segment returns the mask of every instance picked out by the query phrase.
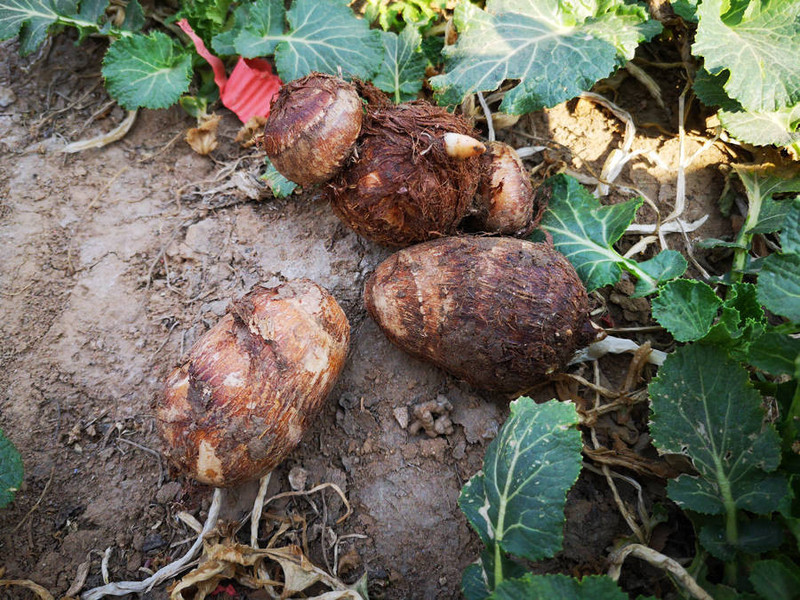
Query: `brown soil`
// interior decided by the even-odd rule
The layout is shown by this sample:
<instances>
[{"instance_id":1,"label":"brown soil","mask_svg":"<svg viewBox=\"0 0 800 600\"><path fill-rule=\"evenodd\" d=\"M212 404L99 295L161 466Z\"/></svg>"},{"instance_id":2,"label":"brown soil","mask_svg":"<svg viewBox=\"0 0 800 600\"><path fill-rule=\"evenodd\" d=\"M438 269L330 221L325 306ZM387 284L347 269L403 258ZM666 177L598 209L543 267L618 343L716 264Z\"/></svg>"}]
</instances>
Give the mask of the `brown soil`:
<instances>
[{"instance_id":1,"label":"brown soil","mask_svg":"<svg viewBox=\"0 0 800 600\"><path fill-rule=\"evenodd\" d=\"M255 177L261 158L233 144L238 122L226 112L220 129L221 145L209 158L196 155L181 139L191 120L178 109L141 112L125 139L102 149L67 155L60 151L66 143L113 128L125 115L105 95L98 75L103 46L91 39L78 48L62 35L48 51L20 59L14 42L0 44L0 340L0 426L23 454L25 482L14 503L0 512L0 566L9 578L31 578L58 595L65 592L86 560L91 564L84 590L102 583L99 564L107 548L111 581L138 579L183 552L192 532L174 517L182 509L203 520L212 489L177 478L159 458L152 406L164 379L198 337L223 315L227 304L255 286L305 276L328 288L344 308L353 328L351 353L344 373L316 424L272 478L268 495L290 489L287 475L294 466L306 470L308 487L323 482L335 482L347 495L355 513L341 525L334 525L344 509L332 493L325 496L328 521L336 535L358 534L339 543L339 556L349 556L341 577L351 582L367 571L373 598L458 598L462 569L477 558L480 546L457 506L458 490L481 466L483 453L507 415L506 401L480 392L396 350L367 316L360 297L364 279L391 251L363 240L342 225L326 203L312 192L276 201ZM516 146L556 141L562 150L548 152L549 166L599 174L608 152L619 145L624 126L603 108L581 99L523 119L515 127L542 140L505 135ZM603 477L585 471L570 495L564 552L540 568L578 574L603 572L605 553L615 540L630 534ZM633 147L654 152L658 163L639 157L626 167L618 180L645 192L666 215L673 207L678 138L641 128ZM688 172L688 219L711 213L711 219L690 237L720 237L730 226L715 209L728 156L716 146L704 153ZM454 433L442 436L411 435L403 423L403 410L443 395L450 401ZM599 321L625 326L648 324L648 301L632 301L625 283L611 294L595 297ZM311 558L321 565L331 561L330 535L321 535L319 497L270 505L270 511L303 514L308 520L307 544ZM636 115L674 130L674 116L656 108L636 82L624 81L617 101ZM604 385L621 385L630 359L611 357L600 362ZM252 485L229 493L226 517L241 518L252 499ZM626 586L640 592L644 580L670 589L658 573L633 566ZM661 533L665 547L690 555L678 520ZM663 480L642 478L647 503L663 500ZM33 597L18 590L0 590L1 599ZM535 393L542 401L556 395L552 385ZM683 251L681 236L669 235L669 245ZM144 597L167 598L164 585ZM624 497L635 503L633 491L620 484ZM652 222L654 213L647 207L639 219ZM667 92L667 106L676 106L674 92ZM691 139L687 151L696 151L701 142ZM642 433L646 410L637 417Z\"/></svg>"}]
</instances>

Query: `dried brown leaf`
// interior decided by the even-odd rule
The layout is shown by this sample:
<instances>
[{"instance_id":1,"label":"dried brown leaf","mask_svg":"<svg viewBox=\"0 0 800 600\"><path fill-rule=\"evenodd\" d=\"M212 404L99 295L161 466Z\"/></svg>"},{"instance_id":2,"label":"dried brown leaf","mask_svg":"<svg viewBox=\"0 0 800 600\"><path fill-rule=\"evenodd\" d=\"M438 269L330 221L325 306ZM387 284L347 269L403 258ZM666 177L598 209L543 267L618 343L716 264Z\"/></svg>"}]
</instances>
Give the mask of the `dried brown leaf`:
<instances>
[{"instance_id":1,"label":"dried brown leaf","mask_svg":"<svg viewBox=\"0 0 800 600\"><path fill-rule=\"evenodd\" d=\"M212 114L202 124L195 128L191 128L186 132L185 140L195 152L202 155L206 155L216 149L218 145L216 134L221 119L220 115Z\"/></svg>"}]
</instances>

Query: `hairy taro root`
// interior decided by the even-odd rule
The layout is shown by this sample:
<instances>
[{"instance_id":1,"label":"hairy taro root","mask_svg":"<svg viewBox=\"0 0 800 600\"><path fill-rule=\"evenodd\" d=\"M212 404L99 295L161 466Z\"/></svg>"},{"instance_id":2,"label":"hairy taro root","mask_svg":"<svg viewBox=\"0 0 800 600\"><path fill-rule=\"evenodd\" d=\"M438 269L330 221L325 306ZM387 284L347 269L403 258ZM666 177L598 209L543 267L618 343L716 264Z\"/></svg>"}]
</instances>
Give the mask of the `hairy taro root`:
<instances>
[{"instance_id":1,"label":"hairy taro root","mask_svg":"<svg viewBox=\"0 0 800 600\"><path fill-rule=\"evenodd\" d=\"M166 441L166 457L185 473L199 481L219 487L227 487L261 477L279 464L296 446L332 388L344 365L349 345L349 324L343 311L327 291L312 281L299 279L268 289L259 288L233 303L230 312L194 344L185 363L171 373L166 382L164 394L155 411L160 435Z\"/></svg>"},{"instance_id":2,"label":"hairy taro root","mask_svg":"<svg viewBox=\"0 0 800 600\"><path fill-rule=\"evenodd\" d=\"M534 212L531 184L521 160L511 146L498 142L491 142L489 156L480 156L487 148L476 139L468 121L422 100L395 105L378 89L366 82L349 83L331 75L314 73L283 86L274 103L265 127L262 145L276 169L289 179L302 185L331 182L327 189L334 209L344 222L362 236L384 245L403 246L456 233L465 224L491 233L516 234L530 228Z\"/></svg>"},{"instance_id":3,"label":"hairy taro root","mask_svg":"<svg viewBox=\"0 0 800 600\"><path fill-rule=\"evenodd\" d=\"M550 246L512 238L485 238L453 237L431 241L398 251L380 265L366 283L364 295L368 312L391 341L409 354L431 362L478 388L513 394L523 393L538 383L542 378L563 368L577 349L589 343L597 336L589 319L588 297L584 287L570 263Z\"/></svg>"},{"instance_id":4,"label":"hairy taro root","mask_svg":"<svg viewBox=\"0 0 800 600\"><path fill-rule=\"evenodd\" d=\"M363 114L363 105L354 85L334 76L318 73L312 74L284 85L273 103L264 130L263 146L272 163L278 171L288 179L301 185L308 185L328 181L344 164L350 155L361 129Z\"/></svg>"},{"instance_id":5,"label":"hairy taro root","mask_svg":"<svg viewBox=\"0 0 800 600\"><path fill-rule=\"evenodd\" d=\"M362 236L384 245L402 246L455 233L462 219L470 212L481 174L480 155L485 147L471 136L473 128L462 118L421 100L393 106L381 105L374 109L370 108L355 148L356 161L341 171L331 183L330 196L333 208L346 224Z\"/></svg>"}]
</instances>

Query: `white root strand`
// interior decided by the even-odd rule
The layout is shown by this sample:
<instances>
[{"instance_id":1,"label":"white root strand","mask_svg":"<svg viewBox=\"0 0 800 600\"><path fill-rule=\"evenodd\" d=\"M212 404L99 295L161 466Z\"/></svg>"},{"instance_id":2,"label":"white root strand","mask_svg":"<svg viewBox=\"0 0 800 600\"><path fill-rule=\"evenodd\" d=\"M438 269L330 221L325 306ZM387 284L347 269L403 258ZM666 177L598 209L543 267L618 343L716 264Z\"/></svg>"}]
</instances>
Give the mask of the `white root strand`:
<instances>
[{"instance_id":1,"label":"white root strand","mask_svg":"<svg viewBox=\"0 0 800 600\"><path fill-rule=\"evenodd\" d=\"M603 339L595 342L587 347L576 352L569 364L573 364L581 362L594 361L609 353L618 354L626 352L634 352L641 347L631 340L612 336L607 336ZM666 358L667 354L662 351L656 350L651 350L647 360L654 365L661 366Z\"/></svg>"},{"instance_id":2,"label":"white root strand","mask_svg":"<svg viewBox=\"0 0 800 600\"><path fill-rule=\"evenodd\" d=\"M495 139L495 134L493 121L492 114L485 99L484 98L482 93L478 90L477 95L478 99L484 113L487 125L487 134L489 142L494 142L496 138Z\"/></svg>"},{"instance_id":3,"label":"white root strand","mask_svg":"<svg viewBox=\"0 0 800 600\"><path fill-rule=\"evenodd\" d=\"M609 557L612 564L608 572L609 576L616 581L619 579L622 564L628 556L632 555L643 560L656 567L671 573L691 595L699 600L713 600L712 596L702 589L687 571L675 560L648 547L640 544L630 544L613 552Z\"/></svg>"},{"instance_id":4,"label":"white root strand","mask_svg":"<svg viewBox=\"0 0 800 600\"><path fill-rule=\"evenodd\" d=\"M61 150L66 153L76 153L85 150L95 148L100 148L123 138L131 128L139 110L128 111L127 116L118 126L107 133L88 139L70 143Z\"/></svg>"},{"instance_id":5,"label":"white root strand","mask_svg":"<svg viewBox=\"0 0 800 600\"><path fill-rule=\"evenodd\" d=\"M82 595L82 600L98 600L107 596L119 596L134 593L144 593L160 583L175 576L179 572L192 560L201 547L205 536L215 527L218 519L222 501L222 492L221 488L215 488L212 501L207 518L202 531L192 546L185 555L165 566L143 581L133 582L118 582L109 584L89 590Z\"/></svg>"}]
</instances>

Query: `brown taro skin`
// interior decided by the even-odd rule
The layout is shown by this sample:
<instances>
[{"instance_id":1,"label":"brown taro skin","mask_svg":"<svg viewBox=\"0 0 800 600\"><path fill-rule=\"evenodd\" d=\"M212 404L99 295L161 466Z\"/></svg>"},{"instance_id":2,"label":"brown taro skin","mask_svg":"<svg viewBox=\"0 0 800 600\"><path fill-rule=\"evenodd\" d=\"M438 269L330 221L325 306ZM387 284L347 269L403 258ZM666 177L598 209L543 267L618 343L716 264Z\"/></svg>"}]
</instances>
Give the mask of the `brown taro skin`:
<instances>
[{"instance_id":1,"label":"brown taro skin","mask_svg":"<svg viewBox=\"0 0 800 600\"><path fill-rule=\"evenodd\" d=\"M355 151L356 161L340 172L329 188L332 206L341 219L359 234L382 245L400 247L427 240L454 234L459 224L471 209L483 165L478 156L458 160L448 155L443 142L444 134L449 132L474 136L473 128L462 118L423 101L416 101L397 105L370 106Z\"/></svg>"},{"instance_id":2,"label":"brown taro skin","mask_svg":"<svg viewBox=\"0 0 800 600\"><path fill-rule=\"evenodd\" d=\"M575 351L591 342L597 336L589 319L589 303L585 289L570 263L549 245L512 238L449 237L424 243L398 251L380 265L366 283L364 296L368 312L391 341L409 354L433 363L477 388L514 395L523 393L566 365Z\"/></svg>"},{"instance_id":3,"label":"brown taro skin","mask_svg":"<svg viewBox=\"0 0 800 600\"><path fill-rule=\"evenodd\" d=\"M173 371L167 379L162 397L156 408L158 429L165 443L167 458L184 473L200 482L220 487L227 487L261 477L278 465L299 442L332 388L344 365L349 345L349 323L344 313L329 292L310 280L298 279L270 288L258 288L234 303L231 310L193 346L185 363Z\"/></svg>"},{"instance_id":4,"label":"brown taro skin","mask_svg":"<svg viewBox=\"0 0 800 600\"><path fill-rule=\"evenodd\" d=\"M312 73L312 74L284 85L272 105L265 127L262 144L273 165L286 178L301 185L309 185L328 181L344 164L350 156L361 128L364 113L362 102L354 85L331 75Z\"/></svg>"},{"instance_id":5,"label":"brown taro skin","mask_svg":"<svg viewBox=\"0 0 800 600\"><path fill-rule=\"evenodd\" d=\"M512 235L528 230L534 215L534 197L532 184L522 161L514 148L502 142L493 141L488 144L487 152L481 158L486 163L485 174L479 190L477 222L482 231L507 235Z\"/></svg>"}]
</instances>

